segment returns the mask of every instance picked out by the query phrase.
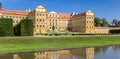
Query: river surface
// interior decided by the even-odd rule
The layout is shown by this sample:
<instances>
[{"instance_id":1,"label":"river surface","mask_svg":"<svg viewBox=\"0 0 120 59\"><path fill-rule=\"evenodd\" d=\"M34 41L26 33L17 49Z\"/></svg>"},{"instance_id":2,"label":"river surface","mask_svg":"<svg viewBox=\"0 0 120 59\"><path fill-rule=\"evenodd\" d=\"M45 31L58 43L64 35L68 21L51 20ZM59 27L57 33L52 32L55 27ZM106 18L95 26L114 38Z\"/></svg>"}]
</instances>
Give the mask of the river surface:
<instances>
[{"instance_id":1,"label":"river surface","mask_svg":"<svg viewBox=\"0 0 120 59\"><path fill-rule=\"evenodd\" d=\"M42 51L36 52L24 53L10 54L0 54L0 59L120 59L120 46L103 46L101 47L92 47L84 48L86 47L82 48L77 48L65 50L50 51Z\"/></svg>"}]
</instances>

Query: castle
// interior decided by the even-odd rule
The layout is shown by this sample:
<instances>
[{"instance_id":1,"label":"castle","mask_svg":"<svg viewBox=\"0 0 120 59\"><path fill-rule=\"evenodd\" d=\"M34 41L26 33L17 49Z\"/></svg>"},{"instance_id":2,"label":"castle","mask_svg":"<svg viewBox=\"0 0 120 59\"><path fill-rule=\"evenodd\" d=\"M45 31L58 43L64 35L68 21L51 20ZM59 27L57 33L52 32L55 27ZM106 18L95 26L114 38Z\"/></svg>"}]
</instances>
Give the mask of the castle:
<instances>
[{"instance_id":1,"label":"castle","mask_svg":"<svg viewBox=\"0 0 120 59\"><path fill-rule=\"evenodd\" d=\"M16 10L7 10L2 8L2 4L0 2L0 17L5 18L12 18L13 20L13 26L16 26L22 19L29 18L33 20L34 22L34 33L35 35L48 33L48 31L53 31L51 30L58 31L70 31L83 33L88 34L95 34L93 33L99 34L97 33L107 34L109 33L109 29L107 28L102 28L102 29L97 27L97 29L94 25L94 12L90 10L88 10L84 12L76 14L74 13L61 13L53 11L49 12L47 12L45 7L41 5L40 5L36 7L35 8L34 10L30 11L31 10L26 11Z\"/></svg>"}]
</instances>

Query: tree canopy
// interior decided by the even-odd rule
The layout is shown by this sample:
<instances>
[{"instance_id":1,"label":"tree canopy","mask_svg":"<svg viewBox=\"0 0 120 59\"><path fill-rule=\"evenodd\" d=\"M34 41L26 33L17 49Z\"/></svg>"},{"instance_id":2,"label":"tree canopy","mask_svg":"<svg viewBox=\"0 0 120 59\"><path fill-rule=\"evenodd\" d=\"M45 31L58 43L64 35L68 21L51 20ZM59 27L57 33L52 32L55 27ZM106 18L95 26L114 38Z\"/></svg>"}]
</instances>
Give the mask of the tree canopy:
<instances>
[{"instance_id":1,"label":"tree canopy","mask_svg":"<svg viewBox=\"0 0 120 59\"><path fill-rule=\"evenodd\" d=\"M113 19L112 23L111 21L112 25L113 26L120 26L120 20L116 19Z\"/></svg>"},{"instance_id":2,"label":"tree canopy","mask_svg":"<svg viewBox=\"0 0 120 59\"><path fill-rule=\"evenodd\" d=\"M14 27L14 34L17 36L33 36L33 30L34 32L33 28L34 30L33 24L33 20L27 18L27 19L20 20L22 21L17 25Z\"/></svg>"},{"instance_id":3,"label":"tree canopy","mask_svg":"<svg viewBox=\"0 0 120 59\"><path fill-rule=\"evenodd\" d=\"M105 26L109 26L109 24L106 19L107 18L103 18L95 17L94 22L95 22L95 26L98 26L96 27L100 26L105 27Z\"/></svg>"},{"instance_id":4,"label":"tree canopy","mask_svg":"<svg viewBox=\"0 0 120 59\"><path fill-rule=\"evenodd\" d=\"M0 36L13 36L13 20L8 18L0 18Z\"/></svg>"}]
</instances>

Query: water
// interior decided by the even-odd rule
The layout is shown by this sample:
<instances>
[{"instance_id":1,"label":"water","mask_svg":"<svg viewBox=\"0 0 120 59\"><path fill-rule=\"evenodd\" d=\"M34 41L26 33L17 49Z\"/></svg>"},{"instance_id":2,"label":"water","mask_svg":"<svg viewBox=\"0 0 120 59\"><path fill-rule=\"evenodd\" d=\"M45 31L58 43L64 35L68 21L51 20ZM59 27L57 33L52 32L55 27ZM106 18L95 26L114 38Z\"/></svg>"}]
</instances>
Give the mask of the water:
<instances>
[{"instance_id":1,"label":"water","mask_svg":"<svg viewBox=\"0 0 120 59\"><path fill-rule=\"evenodd\" d=\"M24 53L10 54L2 54L0 55L0 59L120 59L120 46L104 46L102 47L96 47L82 48L78 48L65 50L51 51L44 51L36 52Z\"/></svg>"}]
</instances>

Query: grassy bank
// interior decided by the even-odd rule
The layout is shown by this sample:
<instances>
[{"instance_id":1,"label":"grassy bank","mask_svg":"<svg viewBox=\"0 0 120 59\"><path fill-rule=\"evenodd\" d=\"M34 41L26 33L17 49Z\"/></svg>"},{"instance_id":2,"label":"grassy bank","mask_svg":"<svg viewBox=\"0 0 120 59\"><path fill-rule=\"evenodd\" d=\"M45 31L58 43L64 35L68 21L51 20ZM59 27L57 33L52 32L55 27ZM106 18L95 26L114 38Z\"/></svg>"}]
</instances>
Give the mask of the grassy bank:
<instances>
[{"instance_id":1,"label":"grassy bank","mask_svg":"<svg viewBox=\"0 0 120 59\"><path fill-rule=\"evenodd\" d=\"M56 36L52 37L54 36L50 37L45 37L47 36L43 37L0 37L0 53L14 52L29 51L42 50L40 49L44 50L42 49L48 49L63 48L75 47L86 46L98 46L112 44L120 44L120 36L115 36L117 35L111 36L107 35L109 36L60 36L56 37L58 36L54 37Z\"/></svg>"}]
</instances>

